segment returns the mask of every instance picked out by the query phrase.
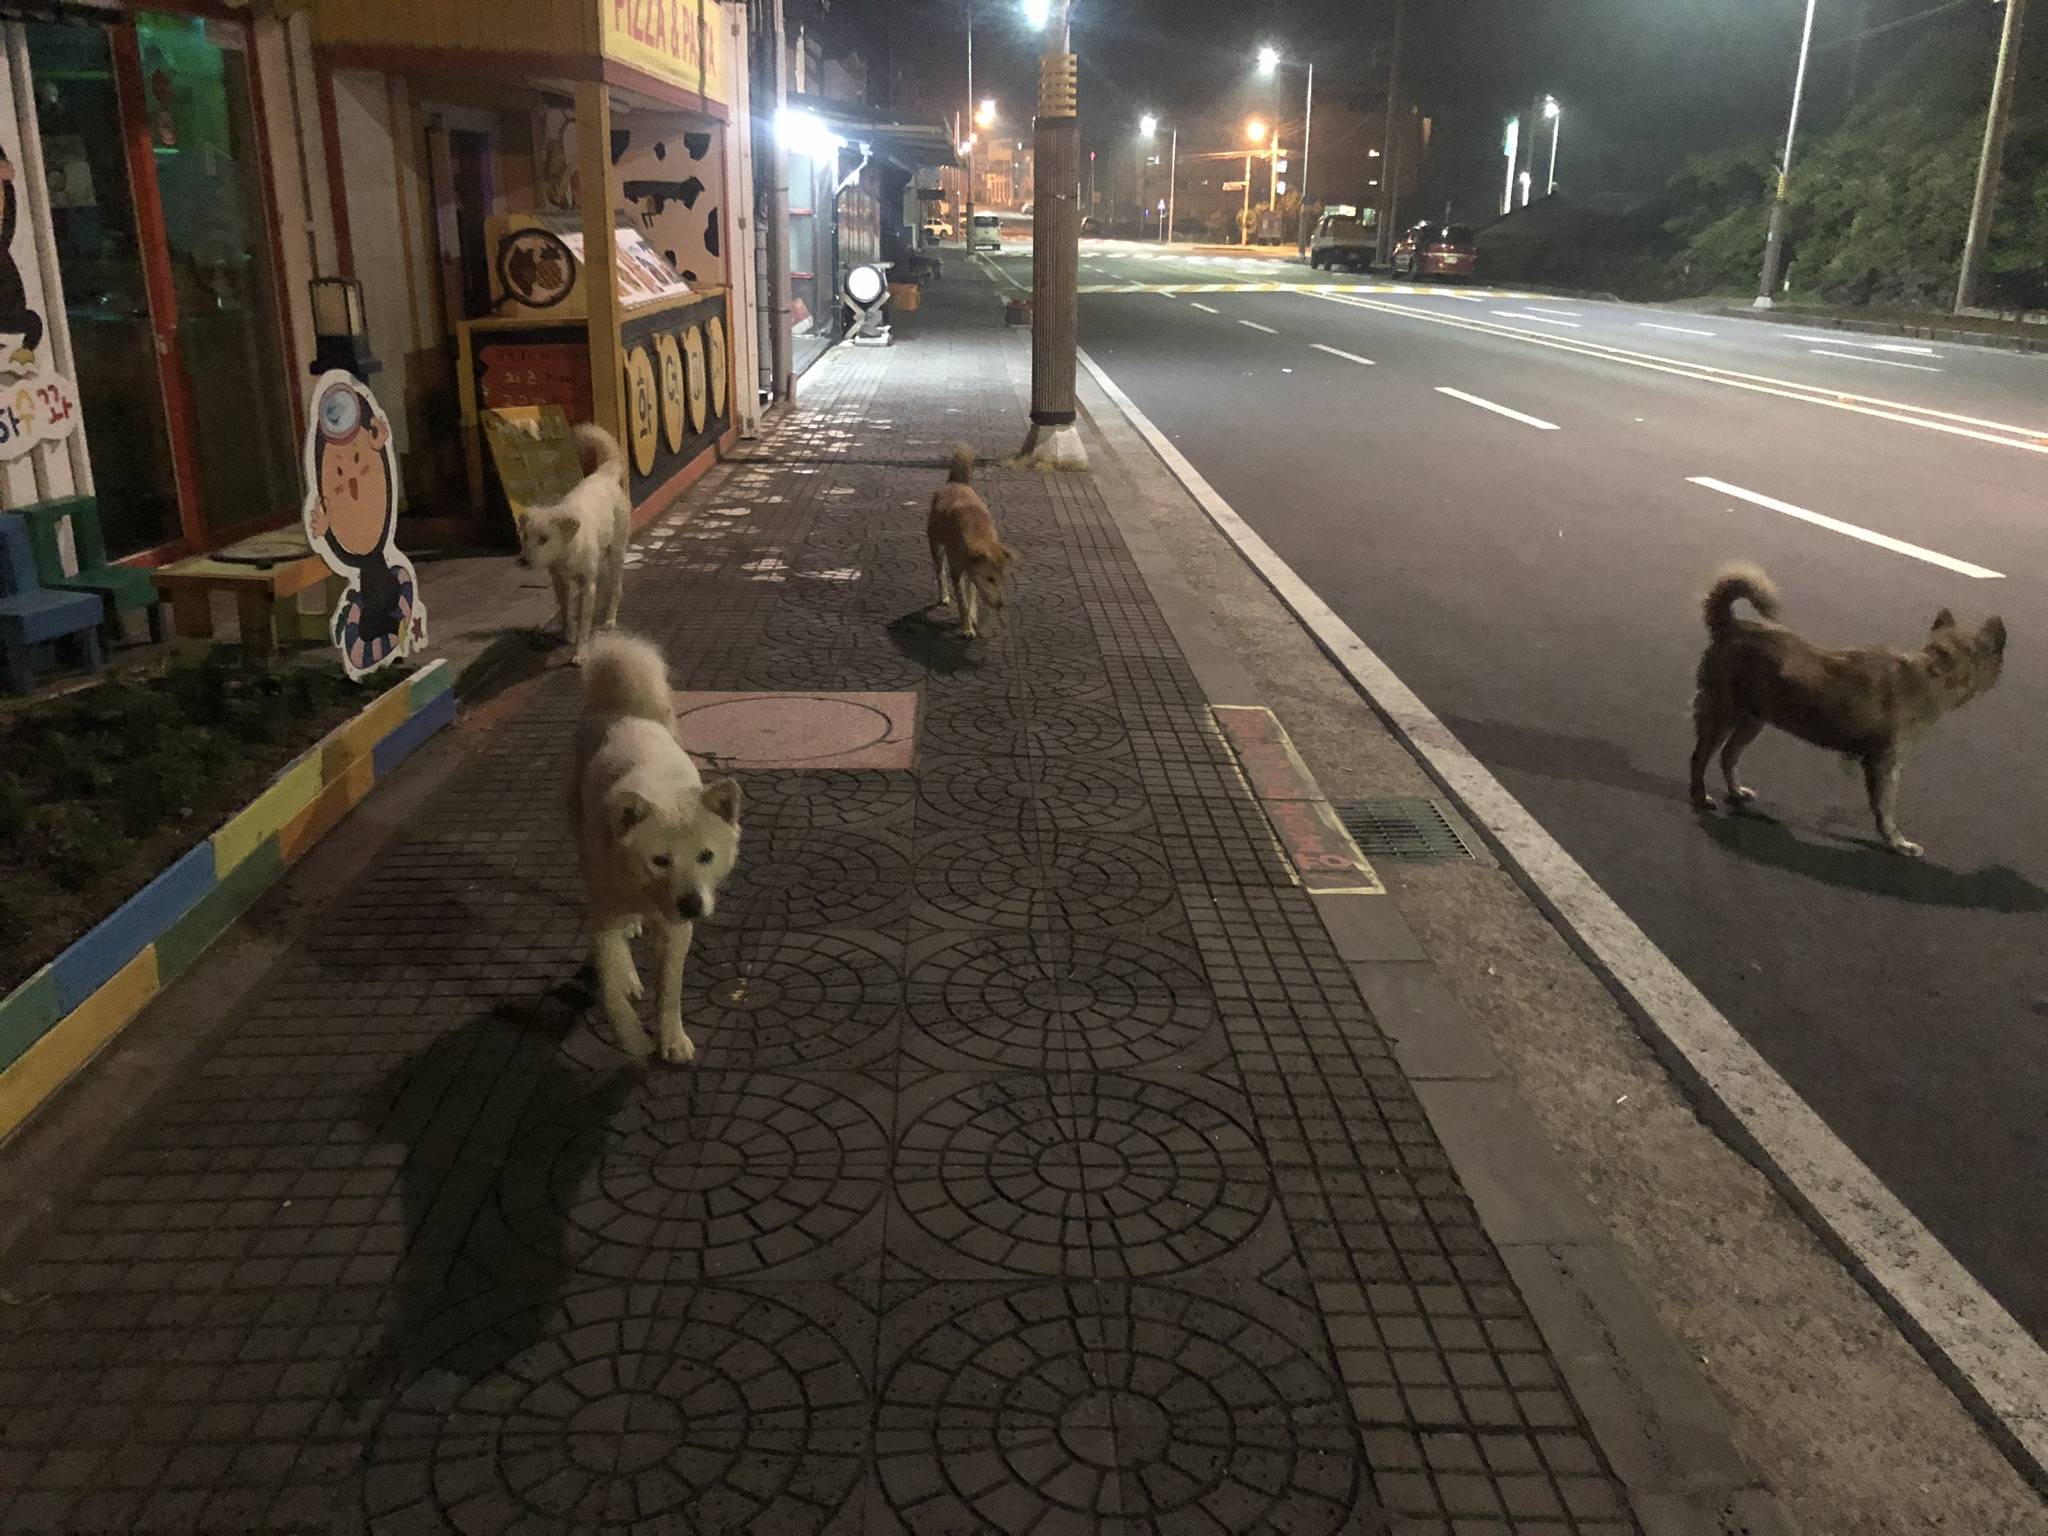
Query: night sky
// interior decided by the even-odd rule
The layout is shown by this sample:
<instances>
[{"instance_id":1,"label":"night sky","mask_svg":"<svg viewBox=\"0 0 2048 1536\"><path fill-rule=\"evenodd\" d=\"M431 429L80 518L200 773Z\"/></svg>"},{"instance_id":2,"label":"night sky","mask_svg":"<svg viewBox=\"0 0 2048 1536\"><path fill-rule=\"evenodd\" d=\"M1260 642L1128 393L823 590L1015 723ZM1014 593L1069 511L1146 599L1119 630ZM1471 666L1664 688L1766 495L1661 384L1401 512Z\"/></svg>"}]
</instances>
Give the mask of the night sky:
<instances>
[{"instance_id":1,"label":"night sky","mask_svg":"<svg viewBox=\"0 0 2048 1536\"><path fill-rule=\"evenodd\" d=\"M1402 91L1436 120L1433 180L1438 195L1480 200L1497 170L1502 119L1548 91L1565 105L1559 187L1590 200L1620 204L1657 188L1687 151L1783 130L1804 0L1408 0ZM1274 100L1275 85L1253 79L1252 52L1269 40L1291 60L1316 59L1318 103L1350 95L1361 109L1382 99L1395 0L1078 0L1075 47L1083 62L1083 141L1105 153L1130 144L1136 118L1147 109L1186 124L1181 149L1206 148L1238 114ZM962 0L860 0L886 41L948 103L962 92ZM1016 0L976 0L976 94L1000 100L1008 131L1027 132L1039 40L1024 29ZM1809 100L1824 113L1846 82L1850 33L1930 9L1937 0L1821 0ZM1998 10L1986 0L1958 7L1868 43L1865 70L1930 28L1972 28L1994 37ZM1285 73L1286 110L1298 123L1302 75Z\"/></svg>"}]
</instances>

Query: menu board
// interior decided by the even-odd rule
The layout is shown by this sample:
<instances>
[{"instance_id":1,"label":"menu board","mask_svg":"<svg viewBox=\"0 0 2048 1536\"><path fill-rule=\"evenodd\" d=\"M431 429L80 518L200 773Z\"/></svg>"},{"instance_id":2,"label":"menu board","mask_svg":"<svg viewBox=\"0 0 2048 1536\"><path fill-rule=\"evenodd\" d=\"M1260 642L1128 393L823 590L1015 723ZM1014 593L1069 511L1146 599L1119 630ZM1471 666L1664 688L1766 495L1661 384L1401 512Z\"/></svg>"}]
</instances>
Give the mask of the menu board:
<instances>
[{"instance_id":1,"label":"menu board","mask_svg":"<svg viewBox=\"0 0 2048 1536\"><path fill-rule=\"evenodd\" d=\"M516 521L522 520L530 509L560 501L583 478L578 447L568 420L559 407L548 405L485 410L482 414L485 433L505 496Z\"/></svg>"}]
</instances>

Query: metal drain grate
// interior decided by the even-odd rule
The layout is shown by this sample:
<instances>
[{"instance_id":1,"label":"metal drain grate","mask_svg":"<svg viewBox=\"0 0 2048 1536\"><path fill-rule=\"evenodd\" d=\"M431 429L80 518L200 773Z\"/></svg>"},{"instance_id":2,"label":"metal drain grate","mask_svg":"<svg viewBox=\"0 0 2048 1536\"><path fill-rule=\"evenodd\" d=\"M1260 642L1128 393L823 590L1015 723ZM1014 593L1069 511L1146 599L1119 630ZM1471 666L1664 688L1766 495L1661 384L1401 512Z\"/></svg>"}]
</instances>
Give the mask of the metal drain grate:
<instances>
[{"instance_id":1,"label":"metal drain grate","mask_svg":"<svg viewBox=\"0 0 2048 1536\"><path fill-rule=\"evenodd\" d=\"M1339 817L1368 859L1454 859L1475 857L1436 801L1428 798L1387 798L1337 804Z\"/></svg>"}]
</instances>

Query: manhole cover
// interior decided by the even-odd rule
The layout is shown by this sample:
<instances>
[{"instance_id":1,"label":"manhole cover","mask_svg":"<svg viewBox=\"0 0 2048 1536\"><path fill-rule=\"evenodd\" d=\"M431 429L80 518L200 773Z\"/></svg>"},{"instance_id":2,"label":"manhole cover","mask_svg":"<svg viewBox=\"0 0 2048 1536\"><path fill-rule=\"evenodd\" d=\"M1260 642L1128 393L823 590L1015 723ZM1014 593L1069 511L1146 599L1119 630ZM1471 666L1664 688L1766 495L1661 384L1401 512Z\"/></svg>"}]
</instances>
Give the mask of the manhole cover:
<instances>
[{"instance_id":1,"label":"manhole cover","mask_svg":"<svg viewBox=\"0 0 2048 1536\"><path fill-rule=\"evenodd\" d=\"M910 768L916 700L911 692L888 693L684 693L676 698L683 743L695 754L721 768L902 769Z\"/></svg>"},{"instance_id":2,"label":"manhole cover","mask_svg":"<svg viewBox=\"0 0 2048 1536\"><path fill-rule=\"evenodd\" d=\"M1369 860L1397 858L1416 859L1468 859L1474 856L1435 800L1423 797L1364 800L1337 805L1340 820Z\"/></svg>"}]
</instances>

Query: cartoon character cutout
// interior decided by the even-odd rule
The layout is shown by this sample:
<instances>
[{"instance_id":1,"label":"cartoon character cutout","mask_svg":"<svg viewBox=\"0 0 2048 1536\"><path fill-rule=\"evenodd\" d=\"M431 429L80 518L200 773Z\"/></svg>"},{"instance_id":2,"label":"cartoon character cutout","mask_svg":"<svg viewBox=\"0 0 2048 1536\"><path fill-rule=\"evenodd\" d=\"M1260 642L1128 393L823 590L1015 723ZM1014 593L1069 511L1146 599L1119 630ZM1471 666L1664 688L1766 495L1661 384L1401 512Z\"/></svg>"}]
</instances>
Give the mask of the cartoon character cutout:
<instances>
[{"instance_id":1,"label":"cartoon character cutout","mask_svg":"<svg viewBox=\"0 0 2048 1536\"><path fill-rule=\"evenodd\" d=\"M395 547L398 470L390 423L368 388L344 370L325 373L316 386L305 451L309 491L302 515L309 542L347 586L333 616L332 634L350 678L359 678L426 646L426 610L412 565Z\"/></svg>"},{"instance_id":2,"label":"cartoon character cutout","mask_svg":"<svg viewBox=\"0 0 2048 1536\"><path fill-rule=\"evenodd\" d=\"M19 345L8 354L0 366L16 372L32 371L45 330L44 317L29 305L25 282L11 250L18 223L17 171L13 163L0 148L0 336L19 336Z\"/></svg>"}]
</instances>

